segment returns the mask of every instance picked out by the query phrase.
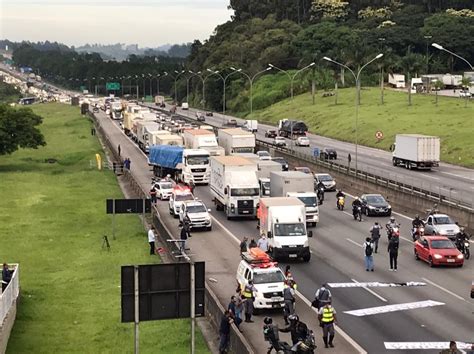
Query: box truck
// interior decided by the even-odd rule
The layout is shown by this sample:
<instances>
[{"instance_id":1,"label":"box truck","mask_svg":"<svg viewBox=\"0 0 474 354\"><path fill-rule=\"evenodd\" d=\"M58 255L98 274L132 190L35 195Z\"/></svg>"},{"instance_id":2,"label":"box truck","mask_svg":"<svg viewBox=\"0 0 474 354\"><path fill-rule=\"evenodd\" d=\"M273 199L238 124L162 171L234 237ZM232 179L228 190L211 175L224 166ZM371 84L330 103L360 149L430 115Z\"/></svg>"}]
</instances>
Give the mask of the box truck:
<instances>
[{"instance_id":1,"label":"box truck","mask_svg":"<svg viewBox=\"0 0 474 354\"><path fill-rule=\"evenodd\" d=\"M412 169L412 168L429 170L433 167L439 166L440 156L440 141L439 137L414 134L397 134L395 138L395 143L391 146L392 154L392 161L394 166L402 166L408 169Z\"/></svg>"},{"instance_id":2,"label":"box truck","mask_svg":"<svg viewBox=\"0 0 474 354\"><path fill-rule=\"evenodd\" d=\"M243 128L249 131L249 132L256 133L258 130L258 121L256 120L246 120L244 123Z\"/></svg>"},{"instance_id":3,"label":"box truck","mask_svg":"<svg viewBox=\"0 0 474 354\"><path fill-rule=\"evenodd\" d=\"M389 74L388 78L388 82L392 87L397 88L405 88L405 75L401 74Z\"/></svg>"},{"instance_id":4,"label":"box truck","mask_svg":"<svg viewBox=\"0 0 474 354\"><path fill-rule=\"evenodd\" d=\"M153 167L154 174L158 177L164 177L169 174L173 176L176 181L180 181L188 185L192 180L194 184L208 184L210 175L209 164L209 154L206 150L186 149L180 146L166 145L154 145L150 147L148 159L148 164Z\"/></svg>"},{"instance_id":5,"label":"box truck","mask_svg":"<svg viewBox=\"0 0 474 354\"><path fill-rule=\"evenodd\" d=\"M226 155L229 155L243 153L253 153L256 145L255 142L255 135L252 133L244 130L240 128L230 128L226 129L219 129L218 134L219 145L224 148Z\"/></svg>"},{"instance_id":6,"label":"box truck","mask_svg":"<svg viewBox=\"0 0 474 354\"><path fill-rule=\"evenodd\" d=\"M260 195L262 196L269 197L271 193L270 188L270 173L273 171L277 172L282 170L282 165L277 162L269 160L261 160L255 155L257 158L254 160L257 165L257 176L260 188Z\"/></svg>"},{"instance_id":7,"label":"box truck","mask_svg":"<svg viewBox=\"0 0 474 354\"><path fill-rule=\"evenodd\" d=\"M157 145L172 145L183 146L183 138L180 136L176 134L162 134L157 136L156 136L155 140Z\"/></svg>"},{"instance_id":8,"label":"box truck","mask_svg":"<svg viewBox=\"0 0 474 354\"><path fill-rule=\"evenodd\" d=\"M160 125L157 123L153 121L139 120L138 119L136 123L137 131L137 142L140 149L146 152L148 151L149 144L148 140L149 136L148 133L151 131L156 131L160 130Z\"/></svg>"},{"instance_id":9,"label":"box truck","mask_svg":"<svg viewBox=\"0 0 474 354\"><path fill-rule=\"evenodd\" d=\"M225 155L224 149L217 144L217 140L215 134L209 130L201 129L187 129L183 131L184 146L187 148L196 149L204 149L208 151L211 156L216 156Z\"/></svg>"},{"instance_id":10,"label":"box truck","mask_svg":"<svg viewBox=\"0 0 474 354\"><path fill-rule=\"evenodd\" d=\"M161 106L165 103L165 99L164 96L163 96L158 95L154 97L154 101L155 105L160 106Z\"/></svg>"},{"instance_id":11,"label":"box truck","mask_svg":"<svg viewBox=\"0 0 474 354\"><path fill-rule=\"evenodd\" d=\"M248 160L238 156L212 156L210 164L211 170L210 183L211 193L217 210L223 210L228 219L236 217L255 217L259 198L259 187L256 174L257 170L256 164Z\"/></svg>"},{"instance_id":12,"label":"box truck","mask_svg":"<svg viewBox=\"0 0 474 354\"><path fill-rule=\"evenodd\" d=\"M307 232L305 214L305 204L295 197L272 197L268 198L261 198L259 205L259 216L260 234L268 237L269 245L269 252L274 259L284 258L301 258L306 262L310 261L311 255L309 247L308 236L312 238L312 231Z\"/></svg>"},{"instance_id":13,"label":"box truck","mask_svg":"<svg viewBox=\"0 0 474 354\"><path fill-rule=\"evenodd\" d=\"M271 197L295 197L302 201L305 205L306 211L306 222L310 225L315 226L319 221L319 211L317 195L314 191L314 176L298 171L279 171L277 172L270 172L270 193Z\"/></svg>"}]
</instances>

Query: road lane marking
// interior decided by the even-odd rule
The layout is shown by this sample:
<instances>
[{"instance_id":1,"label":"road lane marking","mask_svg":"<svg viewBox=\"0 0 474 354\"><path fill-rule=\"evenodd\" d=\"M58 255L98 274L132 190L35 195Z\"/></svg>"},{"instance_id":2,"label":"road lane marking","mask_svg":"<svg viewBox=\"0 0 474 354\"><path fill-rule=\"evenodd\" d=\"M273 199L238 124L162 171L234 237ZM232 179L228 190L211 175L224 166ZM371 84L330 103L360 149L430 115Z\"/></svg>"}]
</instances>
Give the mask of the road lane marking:
<instances>
[{"instance_id":1,"label":"road lane marking","mask_svg":"<svg viewBox=\"0 0 474 354\"><path fill-rule=\"evenodd\" d=\"M445 349L449 349L449 342L384 342L385 349L390 350L433 350L437 349L441 350ZM470 350L473 343L468 343L464 342L456 341L457 349L465 349Z\"/></svg>"},{"instance_id":2,"label":"road lane marking","mask_svg":"<svg viewBox=\"0 0 474 354\"><path fill-rule=\"evenodd\" d=\"M346 240L362 248L363 248L363 245L360 244L352 240L353 239L346 238Z\"/></svg>"},{"instance_id":3,"label":"road lane marking","mask_svg":"<svg viewBox=\"0 0 474 354\"><path fill-rule=\"evenodd\" d=\"M366 287L401 287L405 286L409 287L416 286L425 286L428 284L421 282L395 282L391 283L387 282L355 282L350 283L328 283L326 284L332 288L343 288ZM350 279L354 281L356 280L352 279Z\"/></svg>"},{"instance_id":4,"label":"road lane marking","mask_svg":"<svg viewBox=\"0 0 474 354\"><path fill-rule=\"evenodd\" d=\"M362 286L363 290L364 289L381 300L384 302L387 302L387 299L384 298L378 294L374 291L365 286ZM353 279L351 279L354 283L359 284L360 284L357 280Z\"/></svg>"},{"instance_id":5,"label":"road lane marking","mask_svg":"<svg viewBox=\"0 0 474 354\"><path fill-rule=\"evenodd\" d=\"M426 278L422 278L423 280L432 285L455 297L460 300L468 302L465 299L449 290L441 286Z\"/></svg>"},{"instance_id":6,"label":"road lane marking","mask_svg":"<svg viewBox=\"0 0 474 354\"><path fill-rule=\"evenodd\" d=\"M420 301L416 302L406 303L391 305L381 306L349 311L344 311L344 313L359 317L381 314L399 311L411 310L429 307L441 306L446 304L441 302L430 300L426 300L424 301Z\"/></svg>"},{"instance_id":7,"label":"road lane marking","mask_svg":"<svg viewBox=\"0 0 474 354\"><path fill-rule=\"evenodd\" d=\"M425 174L421 174L421 176L428 178L430 178L436 180L440 180L440 178L431 176Z\"/></svg>"},{"instance_id":8,"label":"road lane marking","mask_svg":"<svg viewBox=\"0 0 474 354\"><path fill-rule=\"evenodd\" d=\"M439 173L440 173L452 176L459 178L466 179L470 181L474 181L474 179L472 178L467 177L451 173L442 171L439 171Z\"/></svg>"}]
</instances>

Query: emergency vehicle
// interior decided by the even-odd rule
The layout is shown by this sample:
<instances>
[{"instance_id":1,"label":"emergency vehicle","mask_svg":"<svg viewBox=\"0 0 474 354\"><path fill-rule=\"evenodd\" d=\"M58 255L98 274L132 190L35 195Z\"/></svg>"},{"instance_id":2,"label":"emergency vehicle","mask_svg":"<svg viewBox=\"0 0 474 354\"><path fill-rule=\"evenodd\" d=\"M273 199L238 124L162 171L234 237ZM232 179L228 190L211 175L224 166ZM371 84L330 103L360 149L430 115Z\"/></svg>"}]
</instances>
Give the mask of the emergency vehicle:
<instances>
[{"instance_id":1,"label":"emergency vehicle","mask_svg":"<svg viewBox=\"0 0 474 354\"><path fill-rule=\"evenodd\" d=\"M278 263L273 261L271 257L259 248L252 248L247 252L242 252L242 260L239 264L236 277L240 288L243 289L248 285L249 280L253 280L253 285L258 291L254 292L255 300L253 305L255 309L273 309L277 308L284 309L284 304L283 291L285 278L284 274L278 266Z\"/></svg>"},{"instance_id":2,"label":"emergency vehicle","mask_svg":"<svg viewBox=\"0 0 474 354\"><path fill-rule=\"evenodd\" d=\"M189 188L178 185L174 187L169 200L169 213L176 218L179 216L180 209L183 202L188 201L193 201L194 197Z\"/></svg>"}]
</instances>

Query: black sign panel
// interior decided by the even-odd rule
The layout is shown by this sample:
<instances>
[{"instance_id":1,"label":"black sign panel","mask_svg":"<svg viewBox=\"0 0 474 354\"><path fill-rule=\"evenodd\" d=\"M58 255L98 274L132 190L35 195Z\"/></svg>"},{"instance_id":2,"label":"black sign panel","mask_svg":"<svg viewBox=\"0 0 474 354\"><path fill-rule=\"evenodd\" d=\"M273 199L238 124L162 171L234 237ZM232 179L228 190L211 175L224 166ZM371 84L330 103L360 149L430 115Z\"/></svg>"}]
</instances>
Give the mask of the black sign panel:
<instances>
[{"instance_id":1,"label":"black sign panel","mask_svg":"<svg viewBox=\"0 0 474 354\"><path fill-rule=\"evenodd\" d=\"M190 263L172 263L174 264L139 265L139 321L144 321L181 318L190 318ZM135 303L134 290L134 266L122 266L121 289L121 296L122 322L134 322ZM205 272L205 262L196 262L195 267L195 317L204 316Z\"/></svg>"},{"instance_id":2,"label":"black sign panel","mask_svg":"<svg viewBox=\"0 0 474 354\"><path fill-rule=\"evenodd\" d=\"M115 203L115 214L143 214L143 206L145 206L145 213L151 213L151 199L106 199L106 214L114 214L114 201Z\"/></svg>"}]
</instances>

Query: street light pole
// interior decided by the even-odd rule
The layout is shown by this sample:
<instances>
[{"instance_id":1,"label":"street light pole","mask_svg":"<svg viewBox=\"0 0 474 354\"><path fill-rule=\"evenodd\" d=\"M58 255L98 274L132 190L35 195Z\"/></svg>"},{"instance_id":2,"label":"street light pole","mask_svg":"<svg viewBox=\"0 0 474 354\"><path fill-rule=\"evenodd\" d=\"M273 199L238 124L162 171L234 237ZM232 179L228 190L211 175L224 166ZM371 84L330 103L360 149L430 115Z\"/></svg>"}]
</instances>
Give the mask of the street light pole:
<instances>
[{"instance_id":1,"label":"street light pole","mask_svg":"<svg viewBox=\"0 0 474 354\"><path fill-rule=\"evenodd\" d=\"M308 65L297 71L291 78L291 99L293 99L294 95L294 80L297 75L307 69L314 66L315 64L315 62L313 62Z\"/></svg>"},{"instance_id":2,"label":"street light pole","mask_svg":"<svg viewBox=\"0 0 474 354\"><path fill-rule=\"evenodd\" d=\"M290 81L290 91L291 99L293 99L293 93L291 89L291 82L292 78L289 72L273 65L274 64L269 63L268 66L281 72L287 75Z\"/></svg>"},{"instance_id":3,"label":"street light pole","mask_svg":"<svg viewBox=\"0 0 474 354\"><path fill-rule=\"evenodd\" d=\"M426 41L426 73L428 76L429 72L429 40L433 37L430 35L425 35L424 38Z\"/></svg>"},{"instance_id":4,"label":"street light pole","mask_svg":"<svg viewBox=\"0 0 474 354\"><path fill-rule=\"evenodd\" d=\"M365 64L358 70L357 74L353 73L355 72L347 66L328 57L323 57L324 60L331 62L347 69L353 76L355 80L356 86L356 102L355 107L356 105L355 120L355 171L357 177L358 169L358 120L360 100L360 75L363 69L374 61L382 57L383 56L382 52L375 57L371 60Z\"/></svg>"},{"instance_id":5,"label":"street light pole","mask_svg":"<svg viewBox=\"0 0 474 354\"><path fill-rule=\"evenodd\" d=\"M199 76L201 72L201 71L196 72L196 73L190 70L188 72L192 75L187 78L187 90L186 103L187 101L189 105L188 97L189 95L189 83L191 79L195 76Z\"/></svg>"},{"instance_id":6,"label":"street light pole","mask_svg":"<svg viewBox=\"0 0 474 354\"><path fill-rule=\"evenodd\" d=\"M180 72L179 72L175 70L174 72L177 74L174 81L174 97L175 105L177 105L177 81L180 75L184 74L187 71L183 70Z\"/></svg>"},{"instance_id":7,"label":"street light pole","mask_svg":"<svg viewBox=\"0 0 474 354\"><path fill-rule=\"evenodd\" d=\"M464 58L453 52L436 43L432 43L432 46L438 49L446 52L462 60L468 64L472 71L474 68L472 64Z\"/></svg>"},{"instance_id":8,"label":"street light pole","mask_svg":"<svg viewBox=\"0 0 474 354\"><path fill-rule=\"evenodd\" d=\"M268 67L265 69L256 73L256 74L251 77L246 73L241 70L243 69L236 69L232 67L231 68L232 70L236 70L235 71L240 73L249 79L250 85L250 115L252 115L253 111L253 83L256 77L261 74L272 69L272 67Z\"/></svg>"}]
</instances>

